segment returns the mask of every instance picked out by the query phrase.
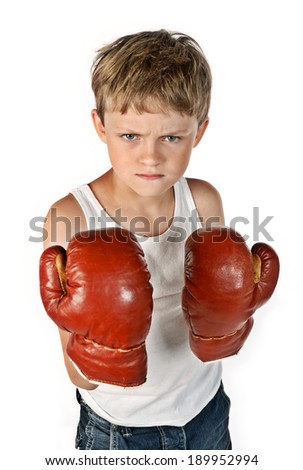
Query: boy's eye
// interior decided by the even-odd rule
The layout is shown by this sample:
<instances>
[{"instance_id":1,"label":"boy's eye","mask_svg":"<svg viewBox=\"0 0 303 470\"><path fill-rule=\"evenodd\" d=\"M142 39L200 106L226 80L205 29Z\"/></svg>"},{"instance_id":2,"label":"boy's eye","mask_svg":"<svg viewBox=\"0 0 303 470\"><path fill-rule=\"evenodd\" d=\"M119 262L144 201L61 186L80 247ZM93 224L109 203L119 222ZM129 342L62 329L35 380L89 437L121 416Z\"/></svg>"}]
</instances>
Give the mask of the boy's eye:
<instances>
[{"instance_id":1,"label":"boy's eye","mask_svg":"<svg viewBox=\"0 0 303 470\"><path fill-rule=\"evenodd\" d=\"M123 134L123 136L122 136L125 140L130 141L132 141L136 139L136 134L133 134L129 133L127 134Z\"/></svg>"},{"instance_id":2,"label":"boy's eye","mask_svg":"<svg viewBox=\"0 0 303 470\"><path fill-rule=\"evenodd\" d=\"M166 136L165 139L169 142L173 142L171 143L175 142L177 142L181 139L179 137L175 136Z\"/></svg>"}]
</instances>

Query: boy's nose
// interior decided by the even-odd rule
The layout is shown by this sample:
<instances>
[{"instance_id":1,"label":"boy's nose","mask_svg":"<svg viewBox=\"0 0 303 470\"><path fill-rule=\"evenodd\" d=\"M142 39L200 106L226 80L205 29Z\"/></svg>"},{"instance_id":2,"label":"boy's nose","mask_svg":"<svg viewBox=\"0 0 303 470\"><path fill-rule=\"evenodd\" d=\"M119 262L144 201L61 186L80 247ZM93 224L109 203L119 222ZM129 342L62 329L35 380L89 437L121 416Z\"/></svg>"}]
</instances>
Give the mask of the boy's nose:
<instances>
[{"instance_id":1,"label":"boy's nose","mask_svg":"<svg viewBox=\"0 0 303 470\"><path fill-rule=\"evenodd\" d=\"M141 155L140 156L140 163L151 166L155 166L159 164L161 160L161 157L156 145L152 144L147 144L142 151Z\"/></svg>"}]
</instances>

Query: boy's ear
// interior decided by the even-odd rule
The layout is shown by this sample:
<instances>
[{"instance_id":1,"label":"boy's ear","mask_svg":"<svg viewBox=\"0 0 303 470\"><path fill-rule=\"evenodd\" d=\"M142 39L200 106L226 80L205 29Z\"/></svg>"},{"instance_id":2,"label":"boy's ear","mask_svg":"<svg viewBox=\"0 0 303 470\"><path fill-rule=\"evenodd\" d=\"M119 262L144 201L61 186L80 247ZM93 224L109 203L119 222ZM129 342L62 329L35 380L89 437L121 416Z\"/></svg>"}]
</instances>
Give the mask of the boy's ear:
<instances>
[{"instance_id":1,"label":"boy's ear","mask_svg":"<svg viewBox=\"0 0 303 470\"><path fill-rule=\"evenodd\" d=\"M96 109L94 109L91 111L91 115L95 129L98 135L103 142L106 143L106 133L105 128L98 114Z\"/></svg>"},{"instance_id":2,"label":"boy's ear","mask_svg":"<svg viewBox=\"0 0 303 470\"><path fill-rule=\"evenodd\" d=\"M196 135L194 143L194 147L196 147L198 145L202 138L208 126L209 122L209 118L207 118L199 127Z\"/></svg>"}]
</instances>

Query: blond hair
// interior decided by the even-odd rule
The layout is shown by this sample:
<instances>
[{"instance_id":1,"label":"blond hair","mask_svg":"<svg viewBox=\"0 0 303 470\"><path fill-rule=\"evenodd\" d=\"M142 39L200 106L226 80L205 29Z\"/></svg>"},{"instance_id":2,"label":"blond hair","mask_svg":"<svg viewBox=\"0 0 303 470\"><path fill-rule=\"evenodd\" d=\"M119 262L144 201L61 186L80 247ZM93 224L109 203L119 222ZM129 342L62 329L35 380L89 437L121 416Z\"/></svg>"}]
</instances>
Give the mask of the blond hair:
<instances>
[{"instance_id":1,"label":"blond hair","mask_svg":"<svg viewBox=\"0 0 303 470\"><path fill-rule=\"evenodd\" d=\"M92 68L92 87L96 101L96 109L103 123L105 110L118 111L124 114L132 106L137 112L167 112L171 110L190 116L196 116L200 124L208 117L212 81L210 67L200 46L193 38L181 33L171 32L162 29L158 31L147 31L122 37L98 50Z\"/></svg>"}]
</instances>

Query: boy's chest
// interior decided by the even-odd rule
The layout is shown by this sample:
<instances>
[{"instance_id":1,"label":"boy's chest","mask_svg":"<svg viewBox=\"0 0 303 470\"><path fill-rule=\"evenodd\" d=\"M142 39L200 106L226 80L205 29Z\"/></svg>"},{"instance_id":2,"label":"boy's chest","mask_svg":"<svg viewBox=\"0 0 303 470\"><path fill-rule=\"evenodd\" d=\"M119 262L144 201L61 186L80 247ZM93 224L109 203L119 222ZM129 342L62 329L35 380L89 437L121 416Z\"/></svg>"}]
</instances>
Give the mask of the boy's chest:
<instances>
[{"instance_id":1,"label":"boy's chest","mask_svg":"<svg viewBox=\"0 0 303 470\"><path fill-rule=\"evenodd\" d=\"M176 242L167 240L157 241L154 238L152 244L149 239L147 242L141 242L151 277L151 282L153 286L153 298L156 299L176 294L181 292L184 285L184 242Z\"/></svg>"}]
</instances>

